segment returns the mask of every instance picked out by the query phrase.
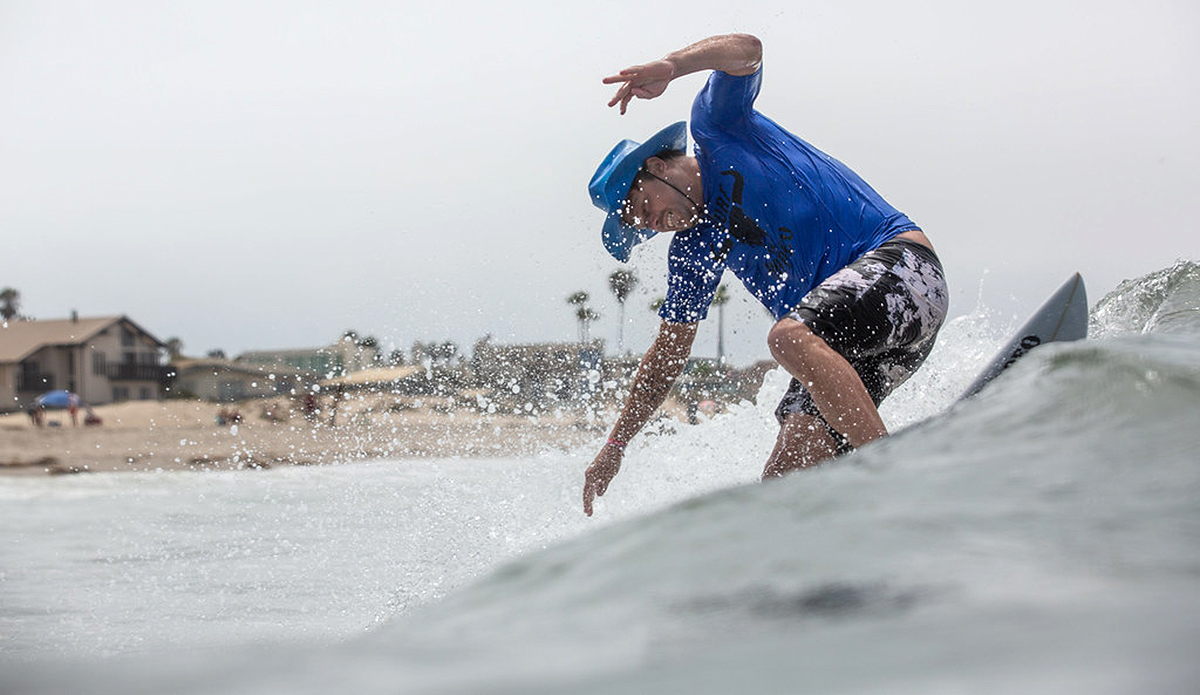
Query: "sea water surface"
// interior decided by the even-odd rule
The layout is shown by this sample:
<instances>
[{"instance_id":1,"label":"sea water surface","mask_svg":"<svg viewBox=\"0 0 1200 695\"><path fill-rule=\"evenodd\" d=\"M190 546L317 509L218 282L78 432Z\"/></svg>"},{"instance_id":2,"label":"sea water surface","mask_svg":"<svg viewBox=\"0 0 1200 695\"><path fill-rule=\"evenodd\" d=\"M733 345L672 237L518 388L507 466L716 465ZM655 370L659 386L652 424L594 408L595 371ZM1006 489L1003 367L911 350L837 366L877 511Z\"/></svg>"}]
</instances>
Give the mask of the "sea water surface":
<instances>
[{"instance_id":1,"label":"sea water surface","mask_svg":"<svg viewBox=\"0 0 1200 695\"><path fill-rule=\"evenodd\" d=\"M895 435L837 462L765 485L755 482L774 435L773 406L787 378L770 374L757 404L743 403L695 426L677 425L632 442L622 471L590 520L580 512L580 483L593 449L520 459L420 460L237 472L114 474L41 479L0 477L0 692L189 693L658 693L1195 693L1200 671L1200 264L1185 261L1123 284L1092 307L1090 339L1036 349L973 400L951 405L1017 322L997 319L982 308L947 325L926 367L886 403L882 413Z\"/></svg>"}]
</instances>

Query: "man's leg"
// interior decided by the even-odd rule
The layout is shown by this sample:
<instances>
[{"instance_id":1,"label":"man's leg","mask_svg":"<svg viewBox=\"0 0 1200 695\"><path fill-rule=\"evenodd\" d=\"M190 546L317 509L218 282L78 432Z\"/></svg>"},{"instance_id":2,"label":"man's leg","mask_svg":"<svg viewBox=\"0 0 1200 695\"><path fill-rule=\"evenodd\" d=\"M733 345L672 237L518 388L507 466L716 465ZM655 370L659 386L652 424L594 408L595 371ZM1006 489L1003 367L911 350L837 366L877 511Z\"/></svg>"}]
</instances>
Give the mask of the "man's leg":
<instances>
[{"instance_id":1,"label":"man's leg","mask_svg":"<svg viewBox=\"0 0 1200 695\"><path fill-rule=\"evenodd\" d=\"M929 353L946 313L948 297L941 266L930 248L901 239L882 245L832 275L807 294L791 315L778 321L767 338L773 357L795 378L776 411L782 430L764 474L785 470L790 466L813 464L888 434L875 405L912 374ZM809 420L793 427L786 421L794 415L808 416ZM833 452L821 451L832 442ZM813 420L820 424L815 431L811 428ZM853 365L842 355L852 355Z\"/></svg>"},{"instance_id":2,"label":"man's leg","mask_svg":"<svg viewBox=\"0 0 1200 695\"><path fill-rule=\"evenodd\" d=\"M825 424L819 418L800 412L789 413L782 421L777 441L764 469L762 476L764 480L773 477L780 477L795 470L810 467L834 457L837 452L837 447Z\"/></svg>"},{"instance_id":3,"label":"man's leg","mask_svg":"<svg viewBox=\"0 0 1200 695\"><path fill-rule=\"evenodd\" d=\"M857 373L846 359L836 352L802 322L786 317L776 323L769 333L768 342L773 356L780 365L807 388L813 402L830 426L840 433L856 448L888 434L875 405Z\"/></svg>"}]
</instances>

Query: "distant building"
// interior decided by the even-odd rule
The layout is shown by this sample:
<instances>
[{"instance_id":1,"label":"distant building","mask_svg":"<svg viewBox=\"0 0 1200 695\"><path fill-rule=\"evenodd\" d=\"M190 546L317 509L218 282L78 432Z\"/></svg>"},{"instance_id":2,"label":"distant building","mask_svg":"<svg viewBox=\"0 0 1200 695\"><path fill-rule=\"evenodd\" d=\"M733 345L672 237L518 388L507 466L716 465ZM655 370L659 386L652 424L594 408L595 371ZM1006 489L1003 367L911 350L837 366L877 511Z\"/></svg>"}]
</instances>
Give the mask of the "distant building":
<instances>
[{"instance_id":1,"label":"distant building","mask_svg":"<svg viewBox=\"0 0 1200 695\"><path fill-rule=\"evenodd\" d=\"M324 347L250 351L243 353L236 358L235 362L270 369L279 369L286 368L296 370L324 378L336 376L376 366L378 351L375 345L365 344L348 336L329 346Z\"/></svg>"},{"instance_id":2,"label":"distant building","mask_svg":"<svg viewBox=\"0 0 1200 695\"><path fill-rule=\"evenodd\" d=\"M316 377L309 373L287 367L265 367L216 359L176 359L171 366L174 372L173 389L180 395L199 398L214 402L232 402L252 398L258 398L290 393L307 388L316 382Z\"/></svg>"},{"instance_id":3,"label":"distant building","mask_svg":"<svg viewBox=\"0 0 1200 695\"><path fill-rule=\"evenodd\" d=\"M293 349L250 351L242 353L234 362L260 369L275 369L284 368L293 369L323 378L329 375L341 374L345 372L345 363L342 355L327 348L301 348Z\"/></svg>"},{"instance_id":4,"label":"distant building","mask_svg":"<svg viewBox=\"0 0 1200 695\"><path fill-rule=\"evenodd\" d=\"M766 373L778 367L777 363L772 360L759 361L743 369L734 369L708 358L690 358L677 384L676 390L684 401L714 400L720 402L733 402L741 400L755 401L764 381Z\"/></svg>"},{"instance_id":5,"label":"distant building","mask_svg":"<svg viewBox=\"0 0 1200 695\"><path fill-rule=\"evenodd\" d=\"M539 403L550 401L569 401L595 389L603 376L602 345L598 340L587 344L575 343L555 343L512 345L496 345L487 340L476 343L471 364L475 383L489 392L494 400Z\"/></svg>"},{"instance_id":6,"label":"distant building","mask_svg":"<svg viewBox=\"0 0 1200 695\"><path fill-rule=\"evenodd\" d=\"M127 400L155 400L161 397L168 371L161 362L165 344L125 316L96 317L41 321L11 321L0 325L0 412L19 410L45 391L63 389L77 393L84 402L95 405Z\"/></svg>"}]
</instances>

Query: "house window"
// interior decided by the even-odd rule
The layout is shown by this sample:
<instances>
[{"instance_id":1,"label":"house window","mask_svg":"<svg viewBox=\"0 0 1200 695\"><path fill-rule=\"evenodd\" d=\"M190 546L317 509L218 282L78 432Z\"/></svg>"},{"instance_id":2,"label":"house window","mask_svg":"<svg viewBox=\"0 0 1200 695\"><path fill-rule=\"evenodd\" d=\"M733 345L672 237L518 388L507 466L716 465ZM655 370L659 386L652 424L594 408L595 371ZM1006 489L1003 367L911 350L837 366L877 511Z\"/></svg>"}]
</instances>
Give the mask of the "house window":
<instances>
[{"instance_id":1,"label":"house window","mask_svg":"<svg viewBox=\"0 0 1200 695\"><path fill-rule=\"evenodd\" d=\"M117 402L125 401L129 400L129 391L128 387L118 386L112 388L113 400Z\"/></svg>"},{"instance_id":2,"label":"house window","mask_svg":"<svg viewBox=\"0 0 1200 695\"><path fill-rule=\"evenodd\" d=\"M36 361L28 361L21 363L18 385L17 384L18 391L40 391L51 390L55 388L54 375L40 372L40 364Z\"/></svg>"},{"instance_id":3,"label":"house window","mask_svg":"<svg viewBox=\"0 0 1200 695\"><path fill-rule=\"evenodd\" d=\"M142 387L140 390L140 400L152 400L153 398L152 392L150 388L146 387Z\"/></svg>"},{"instance_id":4,"label":"house window","mask_svg":"<svg viewBox=\"0 0 1200 695\"><path fill-rule=\"evenodd\" d=\"M94 352L92 356L92 367L94 375L103 376L107 376L107 364L106 355L101 352Z\"/></svg>"}]
</instances>

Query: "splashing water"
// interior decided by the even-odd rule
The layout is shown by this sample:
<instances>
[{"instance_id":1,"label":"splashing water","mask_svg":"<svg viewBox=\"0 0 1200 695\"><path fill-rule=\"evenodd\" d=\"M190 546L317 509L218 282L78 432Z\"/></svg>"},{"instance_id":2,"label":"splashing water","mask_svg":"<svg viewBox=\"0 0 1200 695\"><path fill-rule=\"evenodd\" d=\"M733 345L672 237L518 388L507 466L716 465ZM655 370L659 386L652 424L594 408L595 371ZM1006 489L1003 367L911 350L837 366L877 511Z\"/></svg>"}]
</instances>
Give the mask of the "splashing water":
<instances>
[{"instance_id":1,"label":"splashing water","mask_svg":"<svg viewBox=\"0 0 1200 695\"><path fill-rule=\"evenodd\" d=\"M981 310L947 325L928 364L886 403L882 415L897 435L834 463L766 485L754 483L776 432L771 409L787 383L781 372L769 374L757 404L741 403L694 426L674 424L631 442L624 469L589 520L579 511L581 475L594 450L516 459L401 461L252 472L117 474L61 479L0 479L0 689L36 692L195 692L596 692L1090 692L1182 692L1198 681L1193 645L1200 636L1200 438L1195 418L1200 399L1200 265L1185 262L1122 285L1096 305L1089 341L1038 348L972 400L948 408L1009 331Z\"/></svg>"}]
</instances>

